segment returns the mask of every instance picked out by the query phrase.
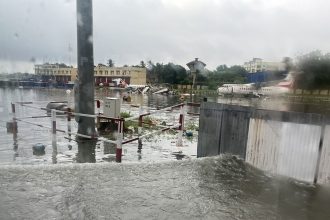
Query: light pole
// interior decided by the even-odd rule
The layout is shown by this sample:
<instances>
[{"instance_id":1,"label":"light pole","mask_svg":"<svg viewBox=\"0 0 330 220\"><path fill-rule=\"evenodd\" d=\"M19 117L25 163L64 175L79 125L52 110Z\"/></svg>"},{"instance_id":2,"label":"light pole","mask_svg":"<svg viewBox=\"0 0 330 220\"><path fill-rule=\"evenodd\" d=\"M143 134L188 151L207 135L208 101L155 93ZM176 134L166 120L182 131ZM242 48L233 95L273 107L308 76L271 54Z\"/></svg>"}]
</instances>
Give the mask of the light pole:
<instances>
[{"instance_id":1,"label":"light pole","mask_svg":"<svg viewBox=\"0 0 330 220\"><path fill-rule=\"evenodd\" d=\"M201 61L198 60L198 58L195 58L195 60L190 62L186 64L190 70L192 75L192 83L191 94L190 92L191 96L191 101L192 99L192 91L195 85L195 81L197 72L199 72L203 70L206 65L206 64Z\"/></svg>"}]
</instances>

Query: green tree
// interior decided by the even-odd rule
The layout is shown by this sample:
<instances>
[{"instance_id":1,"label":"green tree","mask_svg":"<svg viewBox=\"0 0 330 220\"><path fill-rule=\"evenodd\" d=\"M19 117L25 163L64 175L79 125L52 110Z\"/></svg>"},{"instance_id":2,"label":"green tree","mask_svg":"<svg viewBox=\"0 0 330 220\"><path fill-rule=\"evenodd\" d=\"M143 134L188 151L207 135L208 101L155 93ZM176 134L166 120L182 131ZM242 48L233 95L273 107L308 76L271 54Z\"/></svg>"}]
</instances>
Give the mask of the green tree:
<instances>
[{"instance_id":1,"label":"green tree","mask_svg":"<svg viewBox=\"0 0 330 220\"><path fill-rule=\"evenodd\" d=\"M330 88L330 54L323 54L320 50L316 50L301 56L297 57L297 70L301 73L296 76L295 86L299 88L308 89L315 89Z\"/></svg>"},{"instance_id":2,"label":"green tree","mask_svg":"<svg viewBox=\"0 0 330 220\"><path fill-rule=\"evenodd\" d=\"M207 74L207 84L210 90L211 89L215 89L222 84L227 83L243 83L247 82L245 77L247 73L247 72L243 67L239 66L236 65L231 67L227 67L226 65L221 65L217 67L215 71L212 71Z\"/></svg>"},{"instance_id":3,"label":"green tree","mask_svg":"<svg viewBox=\"0 0 330 220\"><path fill-rule=\"evenodd\" d=\"M108 62L107 63L109 67L114 67L114 63L112 59L108 59Z\"/></svg>"},{"instance_id":4,"label":"green tree","mask_svg":"<svg viewBox=\"0 0 330 220\"><path fill-rule=\"evenodd\" d=\"M222 64L224 65L219 65L216 69L216 71L220 71L218 72L223 71L224 71L228 69L229 68L225 65L227 64Z\"/></svg>"},{"instance_id":5,"label":"green tree","mask_svg":"<svg viewBox=\"0 0 330 220\"><path fill-rule=\"evenodd\" d=\"M294 66L293 64L293 60L289 57L284 57L282 62L284 63L284 67L286 72L288 72L292 70Z\"/></svg>"},{"instance_id":6,"label":"green tree","mask_svg":"<svg viewBox=\"0 0 330 220\"><path fill-rule=\"evenodd\" d=\"M148 61L147 66L147 76L148 82L153 83L162 83L177 84L181 84L188 81L188 76L185 68L179 65L178 65L171 63L166 64L158 63L154 64L150 61Z\"/></svg>"}]
</instances>

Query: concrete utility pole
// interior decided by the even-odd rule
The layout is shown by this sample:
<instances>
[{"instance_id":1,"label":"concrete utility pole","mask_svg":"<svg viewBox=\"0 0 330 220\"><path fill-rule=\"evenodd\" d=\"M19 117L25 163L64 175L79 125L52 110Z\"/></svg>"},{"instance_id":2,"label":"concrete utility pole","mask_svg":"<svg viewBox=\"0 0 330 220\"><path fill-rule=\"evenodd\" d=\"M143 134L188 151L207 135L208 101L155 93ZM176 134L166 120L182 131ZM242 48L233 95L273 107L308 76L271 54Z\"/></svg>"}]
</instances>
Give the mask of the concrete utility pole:
<instances>
[{"instance_id":1,"label":"concrete utility pole","mask_svg":"<svg viewBox=\"0 0 330 220\"><path fill-rule=\"evenodd\" d=\"M93 21L92 4L92 0L76 0L77 12L77 50L78 78L77 82L78 82L76 94L75 107L75 112L94 115L94 69L93 46ZM91 136L95 136L95 119L88 117L83 117L79 116L77 122L78 120L78 133Z\"/></svg>"}]
</instances>

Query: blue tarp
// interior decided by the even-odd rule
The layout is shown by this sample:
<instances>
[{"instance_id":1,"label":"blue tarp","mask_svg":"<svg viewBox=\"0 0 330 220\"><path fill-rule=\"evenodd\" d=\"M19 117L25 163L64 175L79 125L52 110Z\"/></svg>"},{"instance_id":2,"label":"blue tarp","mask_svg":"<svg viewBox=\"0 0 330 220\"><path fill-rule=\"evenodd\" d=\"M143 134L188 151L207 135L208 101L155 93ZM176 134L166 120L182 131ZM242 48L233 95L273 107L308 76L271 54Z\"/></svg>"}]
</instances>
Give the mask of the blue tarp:
<instances>
[{"instance_id":1,"label":"blue tarp","mask_svg":"<svg viewBox=\"0 0 330 220\"><path fill-rule=\"evenodd\" d=\"M246 76L247 82L250 83L258 83L265 82L269 81L278 80L285 78L286 73L284 72L275 72L277 73L271 72L258 72L256 73L248 73Z\"/></svg>"}]
</instances>

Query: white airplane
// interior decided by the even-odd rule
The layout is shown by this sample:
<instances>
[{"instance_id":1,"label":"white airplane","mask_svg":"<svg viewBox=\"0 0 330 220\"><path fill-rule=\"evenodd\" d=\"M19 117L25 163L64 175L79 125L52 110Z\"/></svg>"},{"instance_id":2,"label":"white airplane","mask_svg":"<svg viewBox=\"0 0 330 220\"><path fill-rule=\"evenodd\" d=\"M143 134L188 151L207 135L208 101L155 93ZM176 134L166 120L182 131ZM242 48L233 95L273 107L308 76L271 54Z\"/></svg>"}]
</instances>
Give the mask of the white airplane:
<instances>
[{"instance_id":1,"label":"white airplane","mask_svg":"<svg viewBox=\"0 0 330 220\"><path fill-rule=\"evenodd\" d=\"M219 87L217 91L219 95L247 95L259 97L262 96L273 96L282 95L290 92L291 86L292 86L292 82L286 81L285 82L281 82L279 83L275 86L258 87L254 84L223 84L223 85Z\"/></svg>"}]
</instances>

